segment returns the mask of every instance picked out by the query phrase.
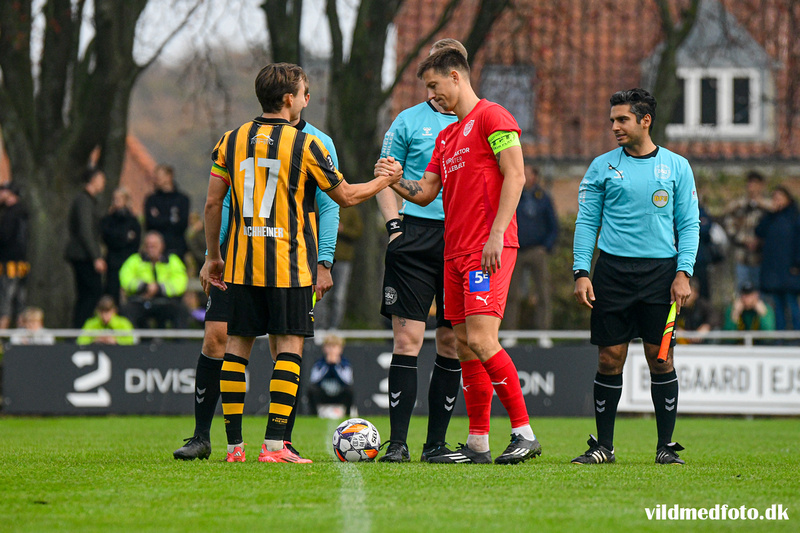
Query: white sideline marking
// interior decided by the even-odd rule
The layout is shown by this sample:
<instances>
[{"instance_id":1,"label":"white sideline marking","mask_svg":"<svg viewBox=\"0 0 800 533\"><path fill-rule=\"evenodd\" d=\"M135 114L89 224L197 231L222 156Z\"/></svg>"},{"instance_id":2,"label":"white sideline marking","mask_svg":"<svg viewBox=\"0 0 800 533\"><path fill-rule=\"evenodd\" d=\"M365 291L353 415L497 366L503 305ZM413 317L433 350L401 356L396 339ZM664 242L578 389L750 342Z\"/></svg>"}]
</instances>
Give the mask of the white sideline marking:
<instances>
[{"instance_id":1,"label":"white sideline marking","mask_svg":"<svg viewBox=\"0 0 800 533\"><path fill-rule=\"evenodd\" d=\"M340 461L335 456L332 449L331 436L338 425L337 420L329 420L326 433L326 445L338 468L340 476L340 487L339 491L341 515L341 531L346 531L353 527L352 516L359 516L358 530L362 533L371 533L371 512L367 504L363 478L360 473L359 465Z\"/></svg>"}]
</instances>

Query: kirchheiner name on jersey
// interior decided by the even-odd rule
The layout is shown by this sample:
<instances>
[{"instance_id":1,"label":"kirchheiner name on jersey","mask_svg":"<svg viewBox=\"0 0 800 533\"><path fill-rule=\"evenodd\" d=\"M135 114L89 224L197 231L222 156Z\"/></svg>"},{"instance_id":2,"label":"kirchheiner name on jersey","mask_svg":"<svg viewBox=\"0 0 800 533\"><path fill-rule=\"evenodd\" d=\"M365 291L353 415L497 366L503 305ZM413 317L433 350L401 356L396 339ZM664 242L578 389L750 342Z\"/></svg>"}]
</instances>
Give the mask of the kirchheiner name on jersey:
<instances>
[{"instance_id":1,"label":"kirchheiner name on jersey","mask_svg":"<svg viewBox=\"0 0 800 533\"><path fill-rule=\"evenodd\" d=\"M283 238L284 234L284 228L263 226L243 226L243 234L248 237L260 237Z\"/></svg>"}]
</instances>

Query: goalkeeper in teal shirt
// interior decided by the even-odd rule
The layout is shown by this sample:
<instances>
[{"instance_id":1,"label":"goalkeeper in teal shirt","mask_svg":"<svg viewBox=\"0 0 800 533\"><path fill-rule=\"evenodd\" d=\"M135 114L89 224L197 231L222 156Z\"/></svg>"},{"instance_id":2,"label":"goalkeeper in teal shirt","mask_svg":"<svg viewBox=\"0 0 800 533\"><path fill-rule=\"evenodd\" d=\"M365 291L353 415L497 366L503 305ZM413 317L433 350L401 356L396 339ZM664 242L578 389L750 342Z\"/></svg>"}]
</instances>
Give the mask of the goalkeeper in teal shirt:
<instances>
[{"instance_id":1,"label":"goalkeeper in teal shirt","mask_svg":"<svg viewBox=\"0 0 800 533\"><path fill-rule=\"evenodd\" d=\"M590 436L588 451L572 460L576 465L615 462L613 439L617 406L622 392L622 374L630 340L641 336L651 375L651 393L655 410L657 433L655 462L661 464L685 464L676 453L684 448L671 440L677 415L678 380L673 364L674 337L665 363L656 360L672 302L678 311L691 292L689 284L699 243L699 209L693 173L687 159L653 143L649 133L656 116L656 99L646 91L638 88L615 93L610 100L611 129L620 147L594 159L579 187L579 208L574 237L574 295L578 303L591 308L591 342L599 347L599 361L594 383L594 401L597 437ZM600 253L591 279L589 273L596 241Z\"/></svg>"}]
</instances>

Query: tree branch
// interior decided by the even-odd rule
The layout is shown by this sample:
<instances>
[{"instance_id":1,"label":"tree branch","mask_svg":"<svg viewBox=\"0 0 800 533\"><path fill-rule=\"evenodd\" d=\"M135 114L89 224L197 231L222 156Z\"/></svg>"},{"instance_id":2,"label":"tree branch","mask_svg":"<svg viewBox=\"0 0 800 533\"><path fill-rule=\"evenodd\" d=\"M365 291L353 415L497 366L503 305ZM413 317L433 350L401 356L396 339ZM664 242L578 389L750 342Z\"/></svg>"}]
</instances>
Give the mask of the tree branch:
<instances>
[{"instance_id":1,"label":"tree branch","mask_svg":"<svg viewBox=\"0 0 800 533\"><path fill-rule=\"evenodd\" d=\"M507 7L511 4L511 0L481 0L480 6L473 22L472 29L463 44L471 57L475 56L484 43L486 37L494 23Z\"/></svg>"},{"instance_id":2,"label":"tree branch","mask_svg":"<svg viewBox=\"0 0 800 533\"><path fill-rule=\"evenodd\" d=\"M145 70L154 63L161 54L165 48L182 29L187 25L190 18L200 6L204 3L204 0L196 0L196 3L192 6L187 14L177 27L173 30L161 44L157 47L155 52L151 58L141 65L135 65L139 73Z\"/></svg>"},{"instance_id":3,"label":"tree branch","mask_svg":"<svg viewBox=\"0 0 800 533\"><path fill-rule=\"evenodd\" d=\"M699 9L700 0L693 0L689 6L682 14L681 26L677 33L677 38L680 43L686 38L693 27L696 21Z\"/></svg>"},{"instance_id":4,"label":"tree branch","mask_svg":"<svg viewBox=\"0 0 800 533\"><path fill-rule=\"evenodd\" d=\"M273 61L300 63L301 58L300 29L303 0L265 0L261 5L266 19Z\"/></svg>"},{"instance_id":5,"label":"tree branch","mask_svg":"<svg viewBox=\"0 0 800 533\"><path fill-rule=\"evenodd\" d=\"M421 50L450 20L450 16L454 10L458 7L462 0L449 0L442 14L433 29L417 41L411 51L406 56L396 71L394 80L388 89L382 92L380 99L381 103L387 100L401 80L406 70L418 55Z\"/></svg>"},{"instance_id":6,"label":"tree branch","mask_svg":"<svg viewBox=\"0 0 800 533\"><path fill-rule=\"evenodd\" d=\"M326 13L329 23L332 45L332 53L331 62L335 69L343 64L343 37L337 10L336 7L336 0L328 0L326 3Z\"/></svg>"},{"instance_id":7,"label":"tree branch","mask_svg":"<svg viewBox=\"0 0 800 533\"><path fill-rule=\"evenodd\" d=\"M674 25L670 11L669 2L666 0L654 0L659 13L660 21L662 30L668 38L674 33Z\"/></svg>"},{"instance_id":8,"label":"tree branch","mask_svg":"<svg viewBox=\"0 0 800 533\"><path fill-rule=\"evenodd\" d=\"M32 21L31 0L15 2L0 2L0 68L2 72L2 83L0 83L0 91L4 105L0 112L3 122L12 117L19 125L22 132L29 143L34 142L36 116L29 111L34 109L34 83L31 70L30 49L30 41Z\"/></svg>"}]
</instances>

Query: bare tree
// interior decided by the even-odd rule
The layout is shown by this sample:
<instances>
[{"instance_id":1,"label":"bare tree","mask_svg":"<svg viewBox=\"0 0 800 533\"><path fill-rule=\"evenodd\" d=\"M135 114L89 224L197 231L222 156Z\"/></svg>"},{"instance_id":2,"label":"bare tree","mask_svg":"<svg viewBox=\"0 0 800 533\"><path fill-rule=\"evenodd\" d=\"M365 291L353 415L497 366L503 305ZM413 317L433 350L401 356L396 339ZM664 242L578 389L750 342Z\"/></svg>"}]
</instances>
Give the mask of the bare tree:
<instances>
[{"instance_id":1,"label":"bare tree","mask_svg":"<svg viewBox=\"0 0 800 533\"><path fill-rule=\"evenodd\" d=\"M152 57L142 64L135 62L133 51L137 25L149 0L93 0L93 14L89 14L85 0L48 0L41 3L44 30L40 40L36 39L38 28L32 0L0 1L0 124L14 179L25 187L31 211L31 244L29 253L32 270L29 286L32 302L47 307L49 325L67 324L72 296L71 276L62 256L66 233L66 207L80 187L79 179L94 150L99 149L99 163L107 172L111 188L119 177L124 155L130 94L137 77L156 59L175 32L167 36L154 50ZM87 21L91 23L93 33L84 50L81 44ZM189 8L183 24L203 0L197 0ZM32 54L32 46L41 43L41 51Z\"/></svg>"},{"instance_id":2,"label":"bare tree","mask_svg":"<svg viewBox=\"0 0 800 533\"><path fill-rule=\"evenodd\" d=\"M687 7L681 11L678 23L673 18L669 0L654 0L660 17L662 31L665 37L655 79L654 89L658 95L659 119L654 122L651 136L658 145L666 141L666 128L672 115L676 103L680 95L680 84L677 74L677 52L686 39L697 20L698 11L701 0L691 0Z\"/></svg>"},{"instance_id":3,"label":"bare tree","mask_svg":"<svg viewBox=\"0 0 800 533\"><path fill-rule=\"evenodd\" d=\"M261 6L266 16L273 60L277 61L291 62L301 64L300 26L302 18L303 0L265 0Z\"/></svg>"},{"instance_id":4,"label":"bare tree","mask_svg":"<svg viewBox=\"0 0 800 533\"><path fill-rule=\"evenodd\" d=\"M447 25L456 9L463 6L462 0L448 0L431 30L422 35L408 55L399 61L394 80L384 90L382 82L383 53L390 27L404 4L404 0L361 0L358 8L349 56L345 55L344 36L341 29L340 18L336 0L327 0L325 10L332 40L326 129L336 143L341 168L350 181L362 181L371 178L374 162L379 154L378 124L381 109L419 53ZM374 231L365 231L355 263L359 273L358 294L377 294L374 298L350 298L352 311L363 324L378 325L374 306L380 295L381 251L383 246L379 234ZM262 6L267 17L274 60L300 62L299 49L290 44L298 41L292 31L299 31L297 1L267 0ZM496 19L510 6L510 0L481 0L464 42L471 58L477 53ZM373 202L358 207L366 221L373 221L377 210Z\"/></svg>"}]
</instances>

